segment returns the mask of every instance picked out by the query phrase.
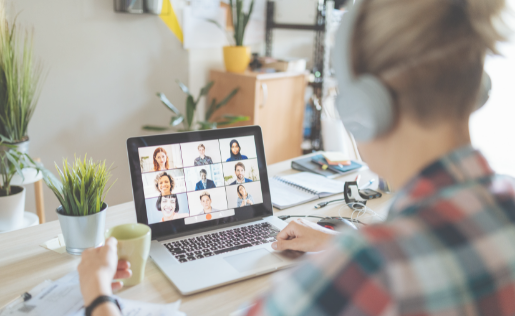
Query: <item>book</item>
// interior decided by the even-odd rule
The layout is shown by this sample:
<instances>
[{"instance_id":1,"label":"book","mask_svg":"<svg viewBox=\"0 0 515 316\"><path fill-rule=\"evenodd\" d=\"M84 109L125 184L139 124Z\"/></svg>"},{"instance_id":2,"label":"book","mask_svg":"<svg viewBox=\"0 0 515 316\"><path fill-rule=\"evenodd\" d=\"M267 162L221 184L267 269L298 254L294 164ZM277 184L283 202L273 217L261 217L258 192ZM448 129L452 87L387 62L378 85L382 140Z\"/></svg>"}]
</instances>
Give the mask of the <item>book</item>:
<instances>
[{"instance_id":1,"label":"book","mask_svg":"<svg viewBox=\"0 0 515 316\"><path fill-rule=\"evenodd\" d=\"M317 155L312 157L311 161L316 164L322 167L322 169L329 169L334 172L342 174L358 169L362 167L362 165L351 161L349 164L345 165L339 164L341 165L333 165L329 164L327 160L324 156L320 155Z\"/></svg>"},{"instance_id":2,"label":"book","mask_svg":"<svg viewBox=\"0 0 515 316\"><path fill-rule=\"evenodd\" d=\"M344 183L339 181L328 179L326 177L308 172L302 172L300 173L284 176L269 178L271 197L273 206L279 209L283 209L299 205L325 197L339 193L343 194Z\"/></svg>"},{"instance_id":3,"label":"book","mask_svg":"<svg viewBox=\"0 0 515 316\"><path fill-rule=\"evenodd\" d=\"M324 157L321 155L316 155L316 156L293 160L291 164L292 169L300 171L310 172L329 178L333 178L361 169L364 165L355 161L352 161L351 165L347 166L338 167L338 169L332 168L323 168L323 166L312 161L318 157ZM330 167L335 167L334 165Z\"/></svg>"}]
</instances>

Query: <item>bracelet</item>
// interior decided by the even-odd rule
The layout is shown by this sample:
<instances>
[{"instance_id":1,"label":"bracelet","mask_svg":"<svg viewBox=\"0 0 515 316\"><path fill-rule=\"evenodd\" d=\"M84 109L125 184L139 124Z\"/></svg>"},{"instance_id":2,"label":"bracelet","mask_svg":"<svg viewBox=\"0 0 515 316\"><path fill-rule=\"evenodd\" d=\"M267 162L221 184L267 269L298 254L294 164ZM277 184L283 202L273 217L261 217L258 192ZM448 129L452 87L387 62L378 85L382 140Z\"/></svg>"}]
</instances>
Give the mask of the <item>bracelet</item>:
<instances>
[{"instance_id":1,"label":"bracelet","mask_svg":"<svg viewBox=\"0 0 515 316\"><path fill-rule=\"evenodd\" d=\"M106 302L111 302L115 304L121 312L121 308L117 300L113 297L104 295L100 295L85 309L85 315L87 316L91 316L92 313L95 308L100 305Z\"/></svg>"}]
</instances>

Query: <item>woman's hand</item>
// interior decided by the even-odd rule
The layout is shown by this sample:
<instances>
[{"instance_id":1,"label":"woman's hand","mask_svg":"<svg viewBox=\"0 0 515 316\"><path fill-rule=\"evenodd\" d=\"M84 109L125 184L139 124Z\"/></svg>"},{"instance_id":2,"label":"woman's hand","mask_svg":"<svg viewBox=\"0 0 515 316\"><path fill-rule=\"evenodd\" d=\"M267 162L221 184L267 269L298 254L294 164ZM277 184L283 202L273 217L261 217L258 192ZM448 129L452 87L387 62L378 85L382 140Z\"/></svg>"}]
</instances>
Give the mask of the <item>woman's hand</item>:
<instances>
[{"instance_id":1,"label":"woman's hand","mask_svg":"<svg viewBox=\"0 0 515 316\"><path fill-rule=\"evenodd\" d=\"M252 201L249 199L246 200L246 201L248 205L253 205Z\"/></svg>"},{"instance_id":2,"label":"woman's hand","mask_svg":"<svg viewBox=\"0 0 515 316\"><path fill-rule=\"evenodd\" d=\"M117 240L112 237L106 240L105 246L87 250L82 253L82 258L78 268L81 290L83 297L85 306L87 306L100 295L112 295L112 291L119 289L124 285L120 282L111 282L115 279L121 279L130 277L132 273L130 269L130 264L124 260L118 260L117 253Z\"/></svg>"},{"instance_id":3,"label":"woman's hand","mask_svg":"<svg viewBox=\"0 0 515 316\"><path fill-rule=\"evenodd\" d=\"M243 199L241 204L240 207L245 206L246 206L246 204L247 200Z\"/></svg>"},{"instance_id":4,"label":"woman's hand","mask_svg":"<svg viewBox=\"0 0 515 316\"><path fill-rule=\"evenodd\" d=\"M314 252L324 250L328 241L338 234L337 232L324 228L315 223L304 219L300 218L292 221L276 236L277 242L272 243L272 248L279 251L288 250L293 250L305 252Z\"/></svg>"}]
</instances>

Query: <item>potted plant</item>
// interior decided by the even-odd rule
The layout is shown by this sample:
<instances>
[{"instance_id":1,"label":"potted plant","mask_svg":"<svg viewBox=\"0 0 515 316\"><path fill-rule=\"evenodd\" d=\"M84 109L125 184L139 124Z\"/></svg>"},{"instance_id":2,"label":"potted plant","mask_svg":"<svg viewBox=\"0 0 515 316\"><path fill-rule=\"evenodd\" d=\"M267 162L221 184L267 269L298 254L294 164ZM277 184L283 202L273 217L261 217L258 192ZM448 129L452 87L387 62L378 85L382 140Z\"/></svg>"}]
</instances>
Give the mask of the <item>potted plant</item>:
<instances>
[{"instance_id":1,"label":"potted plant","mask_svg":"<svg viewBox=\"0 0 515 316\"><path fill-rule=\"evenodd\" d=\"M231 46L226 46L223 48L224 62L226 70L230 72L241 73L247 69L250 62L251 56L250 47L243 45L245 30L252 14L254 4L254 0L251 1L248 13L244 13L243 10L244 0L229 0L230 11L234 29L234 44Z\"/></svg>"},{"instance_id":2,"label":"potted plant","mask_svg":"<svg viewBox=\"0 0 515 316\"><path fill-rule=\"evenodd\" d=\"M250 119L248 116L233 115L229 114L213 119L212 116L214 112L227 104L238 91L240 88L235 88L229 95L219 102L215 98L211 100L211 102L206 112L204 121L201 121L194 124L193 120L196 112L198 103L202 97L207 95L214 83L213 81L210 82L205 86L201 90L199 95L196 100L189 90L188 87L178 80L177 82L183 92L187 94L186 105L186 116L183 115L168 99L163 93L156 93L163 105L173 113L169 126L159 126L149 125L143 126L143 130L164 131L177 126L182 123L184 127L179 131L186 131L215 129L219 126L227 125L242 121L246 121Z\"/></svg>"},{"instance_id":3,"label":"potted plant","mask_svg":"<svg viewBox=\"0 0 515 316\"><path fill-rule=\"evenodd\" d=\"M17 150L15 146L4 142L4 138L0 134L0 231L10 231L18 228L22 226L25 207L25 197L26 191L24 187L20 186L12 186L11 181L16 173L23 179L25 178L21 170L28 167L35 168L40 171L36 164L28 155Z\"/></svg>"},{"instance_id":4,"label":"potted plant","mask_svg":"<svg viewBox=\"0 0 515 316\"><path fill-rule=\"evenodd\" d=\"M101 246L104 241L105 219L108 206L104 201L106 194L112 186L114 182L106 189L107 183L111 177L111 167L106 167L105 161L95 163L91 158L82 160L76 157L72 166L69 166L66 159L63 160L63 166L61 170L56 163L56 168L60 177L61 183L53 181L50 177L44 177L45 181L56 196L61 204L56 210L61 227L66 246L67 252L74 255L80 255L85 249Z\"/></svg>"},{"instance_id":5,"label":"potted plant","mask_svg":"<svg viewBox=\"0 0 515 316\"><path fill-rule=\"evenodd\" d=\"M31 32L20 29L15 20L11 23L7 20L4 1L0 1L0 8L0 59L0 134L7 139L12 140L12 144L16 146L18 151L24 153L28 153L29 138L27 133L28 125L31 119L38 101L41 75L41 68L38 62L36 62L33 56L33 37Z\"/></svg>"}]
</instances>

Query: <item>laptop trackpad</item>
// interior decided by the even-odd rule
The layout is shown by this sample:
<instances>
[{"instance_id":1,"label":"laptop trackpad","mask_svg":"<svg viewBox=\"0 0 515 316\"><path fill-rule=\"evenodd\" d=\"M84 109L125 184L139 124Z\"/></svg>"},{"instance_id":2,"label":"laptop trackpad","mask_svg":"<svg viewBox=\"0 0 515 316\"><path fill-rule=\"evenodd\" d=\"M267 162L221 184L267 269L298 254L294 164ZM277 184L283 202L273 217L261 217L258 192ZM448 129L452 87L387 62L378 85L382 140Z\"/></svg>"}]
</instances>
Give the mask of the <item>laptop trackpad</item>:
<instances>
[{"instance_id":1,"label":"laptop trackpad","mask_svg":"<svg viewBox=\"0 0 515 316\"><path fill-rule=\"evenodd\" d=\"M229 264L239 272L243 273L252 270L271 265L280 263L282 260L265 249L259 249L255 250L236 255L225 257L224 258Z\"/></svg>"}]
</instances>

